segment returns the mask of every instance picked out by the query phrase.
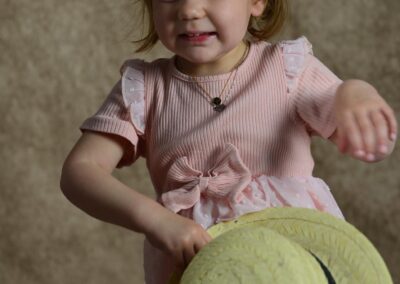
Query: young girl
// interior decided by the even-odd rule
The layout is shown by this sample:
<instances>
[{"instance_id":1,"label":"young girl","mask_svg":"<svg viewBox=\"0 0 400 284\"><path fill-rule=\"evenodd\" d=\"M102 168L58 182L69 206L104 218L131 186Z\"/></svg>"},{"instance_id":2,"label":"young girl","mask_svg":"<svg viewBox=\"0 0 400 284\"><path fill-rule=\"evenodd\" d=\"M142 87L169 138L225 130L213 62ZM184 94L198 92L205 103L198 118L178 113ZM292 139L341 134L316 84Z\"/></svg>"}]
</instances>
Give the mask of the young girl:
<instances>
[{"instance_id":1,"label":"young girl","mask_svg":"<svg viewBox=\"0 0 400 284\"><path fill-rule=\"evenodd\" d=\"M393 111L370 84L359 80L341 81L312 55L311 44L303 37L296 40L270 44L264 41L277 32L282 25L286 9L285 0L144 0L151 16L150 31L139 51L146 50L160 40L175 56L150 62L127 60L121 68L121 77L97 113L85 121L81 127L83 134L65 161L61 179L61 188L70 201L93 217L145 234L144 258L146 283L165 283L175 269L182 271L198 251L211 240L205 229L216 223L269 207L287 206L312 208L330 213L339 218L343 216L327 186L322 180L312 176L314 163L310 152L311 135L318 135L335 143L340 151L364 162L379 161L391 154L396 137L397 127ZM144 157L158 198L154 201L123 184L110 175L115 168L130 165L140 157Z\"/></svg>"}]
</instances>

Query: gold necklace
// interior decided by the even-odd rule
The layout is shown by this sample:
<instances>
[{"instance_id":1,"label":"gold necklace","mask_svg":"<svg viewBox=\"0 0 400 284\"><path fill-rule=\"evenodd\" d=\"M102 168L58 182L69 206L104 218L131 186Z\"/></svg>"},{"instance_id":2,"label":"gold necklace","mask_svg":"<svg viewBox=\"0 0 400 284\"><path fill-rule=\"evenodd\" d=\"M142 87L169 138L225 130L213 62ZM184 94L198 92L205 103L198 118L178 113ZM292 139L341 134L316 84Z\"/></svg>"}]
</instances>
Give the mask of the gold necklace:
<instances>
[{"instance_id":1,"label":"gold necklace","mask_svg":"<svg viewBox=\"0 0 400 284\"><path fill-rule=\"evenodd\" d=\"M195 77L192 77L193 81L195 82L197 86L201 88L204 93L211 99L210 103L213 107L214 111L221 112L226 108L226 107L225 103L228 98L230 91L226 97L225 98L223 103L221 99L225 91L225 90L229 83L233 73L235 74L233 78L233 82L235 82L235 80L237 73L239 65L243 62L247 55L249 50L249 46L246 42L246 49L240 60L235 65L230 73L228 78L224 85L223 89L222 90L218 96L214 97L210 95ZM229 92L232 88L232 85L230 89Z\"/></svg>"}]
</instances>

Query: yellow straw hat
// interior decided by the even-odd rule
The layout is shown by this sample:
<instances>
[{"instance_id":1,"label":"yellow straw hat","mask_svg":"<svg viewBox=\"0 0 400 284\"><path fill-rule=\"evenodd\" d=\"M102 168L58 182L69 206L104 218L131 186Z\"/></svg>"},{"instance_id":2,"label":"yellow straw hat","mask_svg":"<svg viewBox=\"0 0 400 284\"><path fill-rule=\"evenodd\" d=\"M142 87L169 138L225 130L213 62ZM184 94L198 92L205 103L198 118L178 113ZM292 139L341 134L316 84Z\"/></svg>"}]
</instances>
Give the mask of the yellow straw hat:
<instances>
[{"instance_id":1,"label":"yellow straw hat","mask_svg":"<svg viewBox=\"0 0 400 284\"><path fill-rule=\"evenodd\" d=\"M393 284L392 280L385 264L378 252L365 236L352 225L327 213L310 209L285 207L283 208L269 208L262 211L245 215L235 220L217 224L209 228L208 232L214 239L201 250L192 260L179 281L176 274L171 277L170 284L180 283L185 284L233 284L237 283L262 284L267 283L286 284L319 284L323 283L334 284Z\"/></svg>"}]
</instances>

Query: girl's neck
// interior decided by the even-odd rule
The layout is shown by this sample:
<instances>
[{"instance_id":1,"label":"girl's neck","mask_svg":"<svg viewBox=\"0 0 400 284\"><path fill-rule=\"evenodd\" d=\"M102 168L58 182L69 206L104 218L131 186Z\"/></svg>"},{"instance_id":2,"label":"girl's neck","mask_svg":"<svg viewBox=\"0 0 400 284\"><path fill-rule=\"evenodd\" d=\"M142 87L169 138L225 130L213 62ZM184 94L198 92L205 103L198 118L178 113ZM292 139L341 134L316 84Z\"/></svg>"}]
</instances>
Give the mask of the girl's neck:
<instances>
[{"instance_id":1,"label":"girl's neck","mask_svg":"<svg viewBox=\"0 0 400 284\"><path fill-rule=\"evenodd\" d=\"M240 44L222 57L214 61L202 64L198 64L188 61L183 58L176 56L175 61L176 68L181 72L188 75L193 76L201 76L222 74L230 72L241 64L245 59L249 43L242 41Z\"/></svg>"}]
</instances>

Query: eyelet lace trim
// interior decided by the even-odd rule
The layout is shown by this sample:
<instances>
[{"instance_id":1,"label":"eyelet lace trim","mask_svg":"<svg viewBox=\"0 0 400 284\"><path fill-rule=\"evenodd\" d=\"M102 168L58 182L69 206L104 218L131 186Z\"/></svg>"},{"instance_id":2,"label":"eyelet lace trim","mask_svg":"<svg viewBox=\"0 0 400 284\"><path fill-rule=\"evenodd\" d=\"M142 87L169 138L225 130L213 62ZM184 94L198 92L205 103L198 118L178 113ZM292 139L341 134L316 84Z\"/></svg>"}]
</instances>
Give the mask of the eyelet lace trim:
<instances>
[{"instance_id":1,"label":"eyelet lace trim","mask_svg":"<svg viewBox=\"0 0 400 284\"><path fill-rule=\"evenodd\" d=\"M122 75L122 91L123 99L125 106L129 108L131 119L132 122L139 135L143 135L145 130L145 105L144 82L143 61L137 60L133 60L124 64L121 69Z\"/></svg>"},{"instance_id":2,"label":"eyelet lace trim","mask_svg":"<svg viewBox=\"0 0 400 284\"><path fill-rule=\"evenodd\" d=\"M280 42L279 45L282 50L287 80L288 93L292 93L296 88L299 76L303 70L305 66L305 61L307 53L313 55L312 48L312 44L303 36L295 40L289 40Z\"/></svg>"}]
</instances>

